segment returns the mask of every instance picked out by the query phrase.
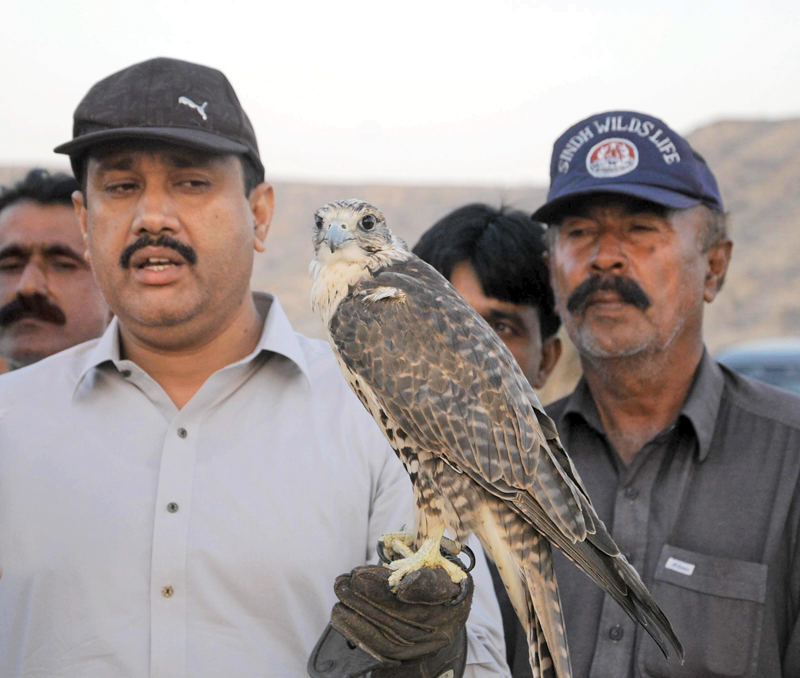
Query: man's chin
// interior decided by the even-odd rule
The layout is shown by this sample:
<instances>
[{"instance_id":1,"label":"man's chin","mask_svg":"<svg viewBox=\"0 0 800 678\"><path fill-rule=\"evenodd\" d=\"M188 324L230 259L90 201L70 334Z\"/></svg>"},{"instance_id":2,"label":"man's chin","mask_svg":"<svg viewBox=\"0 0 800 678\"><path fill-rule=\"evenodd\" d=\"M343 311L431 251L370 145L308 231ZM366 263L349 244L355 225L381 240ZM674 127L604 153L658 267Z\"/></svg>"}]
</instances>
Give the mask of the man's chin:
<instances>
[{"instance_id":1,"label":"man's chin","mask_svg":"<svg viewBox=\"0 0 800 678\"><path fill-rule=\"evenodd\" d=\"M174 328L190 321L203 311L201 309L184 303L179 305L168 304L158 305L154 304L120 308L115 312L123 324L133 324L148 328Z\"/></svg>"},{"instance_id":2,"label":"man's chin","mask_svg":"<svg viewBox=\"0 0 800 678\"><path fill-rule=\"evenodd\" d=\"M63 324L58 324L36 317L26 317L13 322L2 329L3 335L10 337L25 337L27 341L37 342L37 337L41 337L44 340L56 333L63 327Z\"/></svg>"},{"instance_id":3,"label":"man's chin","mask_svg":"<svg viewBox=\"0 0 800 678\"><path fill-rule=\"evenodd\" d=\"M205 303L194 290L179 291L176 287L164 287L148 289L144 294L137 293L131 294L126 290L112 297L111 310L124 325L136 325L147 328L171 328L186 323L204 310Z\"/></svg>"},{"instance_id":4,"label":"man's chin","mask_svg":"<svg viewBox=\"0 0 800 678\"><path fill-rule=\"evenodd\" d=\"M643 334L633 337L620 336L616 337L611 334L603 334L595 332L588 328L582 328L569 334L579 353L579 354L598 359L604 359L627 358L652 352L654 348L654 338Z\"/></svg>"},{"instance_id":5,"label":"man's chin","mask_svg":"<svg viewBox=\"0 0 800 678\"><path fill-rule=\"evenodd\" d=\"M12 370L26 367L68 348L70 346L54 345L48 345L32 346L26 343L25 347L15 351L13 347L2 352L2 356L6 361Z\"/></svg>"},{"instance_id":6,"label":"man's chin","mask_svg":"<svg viewBox=\"0 0 800 678\"><path fill-rule=\"evenodd\" d=\"M165 311L158 313L136 314L128 317L140 326L153 329L160 328L174 328L190 321L196 314L183 311Z\"/></svg>"}]
</instances>

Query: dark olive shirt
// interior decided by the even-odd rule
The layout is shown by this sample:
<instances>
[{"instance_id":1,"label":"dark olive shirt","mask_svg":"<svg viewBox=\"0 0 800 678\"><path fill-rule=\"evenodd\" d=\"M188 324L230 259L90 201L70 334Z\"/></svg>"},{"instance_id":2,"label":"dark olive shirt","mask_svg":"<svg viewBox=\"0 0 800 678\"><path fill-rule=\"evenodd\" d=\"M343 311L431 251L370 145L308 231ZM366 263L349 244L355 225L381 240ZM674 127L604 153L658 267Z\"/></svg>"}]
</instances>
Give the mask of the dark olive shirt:
<instances>
[{"instance_id":1,"label":"dark olive shirt","mask_svg":"<svg viewBox=\"0 0 800 678\"><path fill-rule=\"evenodd\" d=\"M620 607L559 552L554 555L575 678L716 677L800 678L800 397L735 374L704 354L687 398L675 422L644 446L627 468L607 440L589 389L583 380L571 395L547 408L602 520L672 623L685 648L686 660L682 667L673 657L668 664L646 632L631 621ZM516 636L509 639L510 661L515 678L530 675L523 632L518 622Z\"/></svg>"}]
</instances>

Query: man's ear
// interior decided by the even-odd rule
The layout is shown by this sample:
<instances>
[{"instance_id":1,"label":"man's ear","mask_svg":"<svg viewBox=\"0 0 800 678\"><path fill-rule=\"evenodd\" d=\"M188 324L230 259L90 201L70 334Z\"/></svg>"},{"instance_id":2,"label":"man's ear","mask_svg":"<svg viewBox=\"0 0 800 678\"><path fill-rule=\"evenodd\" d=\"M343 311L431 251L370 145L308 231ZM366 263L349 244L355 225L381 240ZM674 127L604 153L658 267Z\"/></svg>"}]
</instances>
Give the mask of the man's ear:
<instances>
[{"instance_id":1,"label":"man's ear","mask_svg":"<svg viewBox=\"0 0 800 678\"><path fill-rule=\"evenodd\" d=\"M561 356L563 347L560 337L556 334L543 341L541 353L542 357L539 369L536 378L536 382L533 386L538 389L543 388Z\"/></svg>"},{"instance_id":2,"label":"man's ear","mask_svg":"<svg viewBox=\"0 0 800 678\"><path fill-rule=\"evenodd\" d=\"M265 252L265 241L271 222L274 211L274 192L271 185L264 182L255 187L250 193L249 202L250 208L254 218L254 249L259 252Z\"/></svg>"},{"instance_id":3,"label":"man's ear","mask_svg":"<svg viewBox=\"0 0 800 678\"><path fill-rule=\"evenodd\" d=\"M707 303L711 303L715 298L723 286L732 254L733 243L729 240L725 240L713 246L705 253L706 259L706 272L704 284L704 299Z\"/></svg>"},{"instance_id":4,"label":"man's ear","mask_svg":"<svg viewBox=\"0 0 800 678\"><path fill-rule=\"evenodd\" d=\"M75 190L71 196L81 231L85 247L84 256L87 262L90 262L90 256L88 244L88 232L87 228L88 220L88 211L86 205L85 196L81 190Z\"/></svg>"}]
</instances>

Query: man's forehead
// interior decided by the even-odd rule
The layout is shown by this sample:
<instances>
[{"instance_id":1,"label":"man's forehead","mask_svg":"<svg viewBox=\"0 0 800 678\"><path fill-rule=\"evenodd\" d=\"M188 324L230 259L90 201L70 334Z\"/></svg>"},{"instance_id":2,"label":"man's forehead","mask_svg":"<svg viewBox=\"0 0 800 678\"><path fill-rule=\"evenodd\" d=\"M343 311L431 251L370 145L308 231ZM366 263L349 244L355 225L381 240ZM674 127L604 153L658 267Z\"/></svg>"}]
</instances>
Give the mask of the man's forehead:
<instances>
[{"instance_id":1,"label":"man's forehead","mask_svg":"<svg viewBox=\"0 0 800 678\"><path fill-rule=\"evenodd\" d=\"M32 200L21 200L0 211L0 240L7 242L11 241L31 243L50 242L69 242L82 239L79 223L73 206L59 203L44 205Z\"/></svg>"},{"instance_id":2,"label":"man's forehead","mask_svg":"<svg viewBox=\"0 0 800 678\"><path fill-rule=\"evenodd\" d=\"M455 265L451 273L451 282L456 288L458 292L482 314L498 320L506 319L523 324L530 320L531 315L538 324L538 307L531 304L521 304L488 295L479 279L471 262L464 260Z\"/></svg>"},{"instance_id":3,"label":"man's forehead","mask_svg":"<svg viewBox=\"0 0 800 678\"><path fill-rule=\"evenodd\" d=\"M176 168L210 167L227 164L238 157L231 154L221 154L160 142L140 142L128 144L117 144L100 147L90 152L89 157L89 168L98 171L129 170L133 169L147 160L155 161Z\"/></svg>"}]
</instances>

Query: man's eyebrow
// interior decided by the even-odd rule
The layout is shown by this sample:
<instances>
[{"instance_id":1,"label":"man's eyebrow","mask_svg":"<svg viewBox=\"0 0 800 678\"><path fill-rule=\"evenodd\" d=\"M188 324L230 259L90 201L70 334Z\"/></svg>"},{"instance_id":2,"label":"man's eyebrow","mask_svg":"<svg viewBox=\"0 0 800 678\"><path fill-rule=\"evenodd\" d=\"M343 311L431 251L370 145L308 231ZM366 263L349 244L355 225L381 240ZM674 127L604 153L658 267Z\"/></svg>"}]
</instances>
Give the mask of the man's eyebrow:
<instances>
[{"instance_id":1,"label":"man's eyebrow","mask_svg":"<svg viewBox=\"0 0 800 678\"><path fill-rule=\"evenodd\" d=\"M489 312L489 317L493 320L504 320L511 321L519 325L524 325L524 321L522 317L518 312L508 311L504 311L496 309L491 309Z\"/></svg>"},{"instance_id":2,"label":"man's eyebrow","mask_svg":"<svg viewBox=\"0 0 800 678\"><path fill-rule=\"evenodd\" d=\"M107 171L112 171L116 170L121 171L127 171L133 169L134 162L132 157L128 155L110 155L112 156L103 157L98 159L98 170L102 172Z\"/></svg>"},{"instance_id":3,"label":"man's eyebrow","mask_svg":"<svg viewBox=\"0 0 800 678\"><path fill-rule=\"evenodd\" d=\"M30 248L24 248L20 245L16 243L13 243L0 248L0 258L5 258L16 257L25 258L29 256L31 252Z\"/></svg>"},{"instance_id":4,"label":"man's eyebrow","mask_svg":"<svg viewBox=\"0 0 800 678\"><path fill-rule=\"evenodd\" d=\"M190 151L176 151L167 153L167 161L173 167L178 169L201 168L208 168L218 163L223 156L217 154L205 153L194 153Z\"/></svg>"},{"instance_id":5,"label":"man's eyebrow","mask_svg":"<svg viewBox=\"0 0 800 678\"><path fill-rule=\"evenodd\" d=\"M68 245L61 243L55 243L44 246L43 250L44 256L51 257L61 256L73 259L82 264L88 265L83 256Z\"/></svg>"}]
</instances>

